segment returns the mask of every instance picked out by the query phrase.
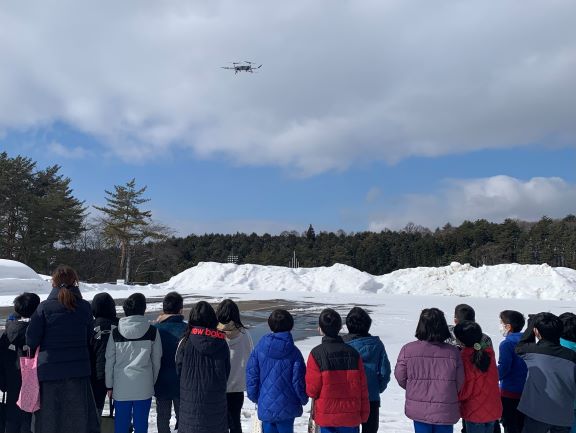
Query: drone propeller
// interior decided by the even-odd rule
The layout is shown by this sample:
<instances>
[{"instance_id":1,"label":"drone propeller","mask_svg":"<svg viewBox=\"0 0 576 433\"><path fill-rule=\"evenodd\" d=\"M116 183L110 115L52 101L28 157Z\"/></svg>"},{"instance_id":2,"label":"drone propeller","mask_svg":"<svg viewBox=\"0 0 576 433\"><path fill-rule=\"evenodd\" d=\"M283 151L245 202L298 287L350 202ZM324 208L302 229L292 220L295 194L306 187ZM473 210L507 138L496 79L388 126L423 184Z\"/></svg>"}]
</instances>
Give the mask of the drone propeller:
<instances>
[{"instance_id":1,"label":"drone propeller","mask_svg":"<svg viewBox=\"0 0 576 433\"><path fill-rule=\"evenodd\" d=\"M254 62L248 61L244 61L244 63L251 64L249 65L254 64Z\"/></svg>"}]
</instances>

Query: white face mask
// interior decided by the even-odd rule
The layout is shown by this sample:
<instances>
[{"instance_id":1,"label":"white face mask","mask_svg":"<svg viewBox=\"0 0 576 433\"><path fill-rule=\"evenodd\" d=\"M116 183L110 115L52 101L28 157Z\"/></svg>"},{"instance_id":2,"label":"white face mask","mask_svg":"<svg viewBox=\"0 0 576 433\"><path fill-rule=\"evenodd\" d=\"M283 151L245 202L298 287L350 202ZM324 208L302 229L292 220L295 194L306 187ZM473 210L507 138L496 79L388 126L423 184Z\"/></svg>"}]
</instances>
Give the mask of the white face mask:
<instances>
[{"instance_id":1,"label":"white face mask","mask_svg":"<svg viewBox=\"0 0 576 433\"><path fill-rule=\"evenodd\" d=\"M500 332L505 338L509 333L510 332L506 329L506 325L505 324L501 324L500 328Z\"/></svg>"}]
</instances>

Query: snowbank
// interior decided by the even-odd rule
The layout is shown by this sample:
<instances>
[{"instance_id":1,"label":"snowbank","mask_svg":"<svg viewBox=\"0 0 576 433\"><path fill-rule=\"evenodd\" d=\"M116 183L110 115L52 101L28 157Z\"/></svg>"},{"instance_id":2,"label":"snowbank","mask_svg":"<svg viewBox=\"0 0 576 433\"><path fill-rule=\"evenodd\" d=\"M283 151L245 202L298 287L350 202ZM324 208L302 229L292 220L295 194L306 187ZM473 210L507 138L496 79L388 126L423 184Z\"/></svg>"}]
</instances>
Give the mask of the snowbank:
<instances>
[{"instance_id":1,"label":"snowbank","mask_svg":"<svg viewBox=\"0 0 576 433\"><path fill-rule=\"evenodd\" d=\"M22 263L12 260L0 259L0 294L5 295L17 295L26 291L40 293L44 293L50 290L50 284L42 279L34 270Z\"/></svg>"}]
</instances>

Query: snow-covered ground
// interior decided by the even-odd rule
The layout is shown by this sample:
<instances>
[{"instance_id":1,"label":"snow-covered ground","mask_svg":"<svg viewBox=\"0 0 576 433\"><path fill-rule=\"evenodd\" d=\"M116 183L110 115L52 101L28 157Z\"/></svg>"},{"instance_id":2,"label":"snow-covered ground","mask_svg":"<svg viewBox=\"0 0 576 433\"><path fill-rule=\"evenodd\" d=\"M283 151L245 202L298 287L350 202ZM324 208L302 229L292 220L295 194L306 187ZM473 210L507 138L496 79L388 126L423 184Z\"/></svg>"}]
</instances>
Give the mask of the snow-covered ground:
<instances>
[{"instance_id":1,"label":"snow-covered ground","mask_svg":"<svg viewBox=\"0 0 576 433\"><path fill-rule=\"evenodd\" d=\"M515 309L525 314L548 311L558 314L567 311L575 311L576 271L571 269L512 264L477 268L456 263L446 267L405 269L382 276L373 276L344 265L337 265L327 268L291 269L280 267L210 263L202 263L161 284L146 286L127 286L84 284L80 285L87 300L100 291L109 291L114 297L123 298L132 292L139 291L148 296L160 296L175 289L183 294L199 294L217 301L227 297L243 300L283 300L310 303L304 310L320 312L324 306L334 307L345 315L352 304L365 305L373 319L372 334L382 337L393 367L401 346L413 339L418 317L422 308L437 307L443 310L450 322L455 305L465 302L473 306L477 313L477 320L496 345L502 338L499 334L499 312L505 309ZM26 290L32 290L45 297L51 285L21 266L2 259L0 263L0 305L11 305L14 295ZM393 378L388 388L383 394L380 414L381 432L412 432L412 424L404 415L404 393ZM297 342L305 357L321 338L313 337ZM253 414L254 405L246 401L244 408L245 431L251 431L250 418ZM306 432L308 407L304 416L296 421L296 432ZM155 414L151 413L151 431L155 431ZM302 308L292 310L296 319L303 313Z\"/></svg>"}]
</instances>

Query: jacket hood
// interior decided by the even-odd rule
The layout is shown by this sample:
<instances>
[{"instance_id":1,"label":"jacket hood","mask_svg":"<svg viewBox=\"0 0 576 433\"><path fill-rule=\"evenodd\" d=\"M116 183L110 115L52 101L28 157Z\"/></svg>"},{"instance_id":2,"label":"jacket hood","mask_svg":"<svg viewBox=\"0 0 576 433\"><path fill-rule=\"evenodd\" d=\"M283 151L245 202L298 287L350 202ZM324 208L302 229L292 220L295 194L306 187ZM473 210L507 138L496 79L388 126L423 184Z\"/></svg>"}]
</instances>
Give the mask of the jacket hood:
<instances>
[{"instance_id":1,"label":"jacket hood","mask_svg":"<svg viewBox=\"0 0 576 433\"><path fill-rule=\"evenodd\" d=\"M151 325L146 317L141 315L135 315L133 316L124 317L119 320L118 329L121 335L126 338L131 339L137 339L143 337L146 333Z\"/></svg>"},{"instance_id":2,"label":"jacket hood","mask_svg":"<svg viewBox=\"0 0 576 433\"><path fill-rule=\"evenodd\" d=\"M226 357L229 351L225 333L214 329L199 327L193 327L189 337L189 341L201 354L218 359Z\"/></svg>"},{"instance_id":3,"label":"jacket hood","mask_svg":"<svg viewBox=\"0 0 576 433\"><path fill-rule=\"evenodd\" d=\"M294 349L294 341L291 332L280 332L276 333L271 333L264 336L259 343L262 347L262 352L273 359L282 359L287 357Z\"/></svg>"},{"instance_id":4,"label":"jacket hood","mask_svg":"<svg viewBox=\"0 0 576 433\"><path fill-rule=\"evenodd\" d=\"M184 316L180 314L169 314L161 313L156 320L156 323L169 323L173 322L178 323L182 323L184 320Z\"/></svg>"},{"instance_id":5,"label":"jacket hood","mask_svg":"<svg viewBox=\"0 0 576 433\"><path fill-rule=\"evenodd\" d=\"M237 327L235 322L231 321L225 324L220 323L217 325L217 329L225 333L227 339L230 341L228 342L233 344L235 340L239 337L241 333L245 333L247 331L244 329L240 329Z\"/></svg>"},{"instance_id":6,"label":"jacket hood","mask_svg":"<svg viewBox=\"0 0 576 433\"><path fill-rule=\"evenodd\" d=\"M5 333L10 343L18 347L23 347L26 343L26 332L29 322L25 321L13 321L11 320L6 323Z\"/></svg>"}]
</instances>

